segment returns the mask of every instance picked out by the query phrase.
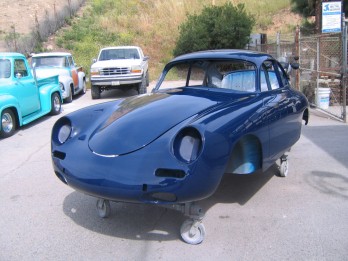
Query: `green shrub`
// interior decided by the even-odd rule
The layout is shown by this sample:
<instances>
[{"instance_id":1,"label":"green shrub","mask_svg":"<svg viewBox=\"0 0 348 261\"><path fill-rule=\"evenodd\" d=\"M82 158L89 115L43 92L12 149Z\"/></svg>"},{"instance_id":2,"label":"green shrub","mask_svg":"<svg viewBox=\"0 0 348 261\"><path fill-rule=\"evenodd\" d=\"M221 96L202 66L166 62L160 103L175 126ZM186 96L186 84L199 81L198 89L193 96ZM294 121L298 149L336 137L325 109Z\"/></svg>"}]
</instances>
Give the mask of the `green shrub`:
<instances>
[{"instance_id":1,"label":"green shrub","mask_svg":"<svg viewBox=\"0 0 348 261\"><path fill-rule=\"evenodd\" d=\"M179 30L180 30L179 35L174 51L175 56L182 54L206 49L243 48L249 41L250 34L255 23L255 20L253 16L246 13L243 3L236 6L234 6L229 2L221 6L213 6L205 7L200 15L195 14L189 15L187 21L180 25Z\"/></svg>"}]
</instances>

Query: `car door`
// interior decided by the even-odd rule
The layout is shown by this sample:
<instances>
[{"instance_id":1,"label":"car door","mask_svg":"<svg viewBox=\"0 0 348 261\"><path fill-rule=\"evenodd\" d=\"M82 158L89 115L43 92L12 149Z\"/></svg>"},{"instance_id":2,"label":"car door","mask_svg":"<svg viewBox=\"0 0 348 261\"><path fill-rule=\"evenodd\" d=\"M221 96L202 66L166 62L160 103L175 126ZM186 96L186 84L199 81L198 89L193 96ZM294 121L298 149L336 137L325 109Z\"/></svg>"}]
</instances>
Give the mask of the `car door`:
<instances>
[{"instance_id":1,"label":"car door","mask_svg":"<svg viewBox=\"0 0 348 261\"><path fill-rule=\"evenodd\" d=\"M274 160L280 157L285 150L290 147L297 135L293 130L297 127L292 125L297 123L293 121L290 113L293 107L294 102L288 81L285 73L281 66L275 60L269 60L264 63L261 70L261 92L264 92L263 101L265 108L265 122L268 126L269 132L269 156L270 160Z\"/></svg>"},{"instance_id":2,"label":"car door","mask_svg":"<svg viewBox=\"0 0 348 261\"><path fill-rule=\"evenodd\" d=\"M24 60L22 59L14 59L14 65L13 76L15 80L15 95L19 101L21 113L23 117L36 112L41 109L40 108L39 91L34 79L29 73L28 69Z\"/></svg>"}]
</instances>

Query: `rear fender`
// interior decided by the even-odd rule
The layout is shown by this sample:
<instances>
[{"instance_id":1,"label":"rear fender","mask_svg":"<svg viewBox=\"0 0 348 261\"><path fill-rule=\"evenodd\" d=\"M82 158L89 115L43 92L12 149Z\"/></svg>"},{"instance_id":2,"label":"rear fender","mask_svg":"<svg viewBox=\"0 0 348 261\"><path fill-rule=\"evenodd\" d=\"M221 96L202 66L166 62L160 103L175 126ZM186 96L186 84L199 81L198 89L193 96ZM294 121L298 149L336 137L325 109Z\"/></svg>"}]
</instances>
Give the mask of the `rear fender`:
<instances>
[{"instance_id":1,"label":"rear fender","mask_svg":"<svg viewBox=\"0 0 348 261\"><path fill-rule=\"evenodd\" d=\"M256 136L252 135L246 135L237 142L233 148L226 167L225 173L242 174L250 174L256 171L262 167L262 148L261 144L259 140Z\"/></svg>"}]
</instances>

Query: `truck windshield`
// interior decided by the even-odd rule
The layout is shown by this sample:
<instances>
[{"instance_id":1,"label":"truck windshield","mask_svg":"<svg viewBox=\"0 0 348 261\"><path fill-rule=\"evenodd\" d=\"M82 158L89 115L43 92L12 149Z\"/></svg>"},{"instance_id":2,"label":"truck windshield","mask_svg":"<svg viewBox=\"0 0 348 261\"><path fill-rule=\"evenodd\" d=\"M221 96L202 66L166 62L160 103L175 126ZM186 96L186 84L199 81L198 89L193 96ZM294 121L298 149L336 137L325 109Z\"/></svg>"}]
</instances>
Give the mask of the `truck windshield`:
<instances>
[{"instance_id":1,"label":"truck windshield","mask_svg":"<svg viewBox=\"0 0 348 261\"><path fill-rule=\"evenodd\" d=\"M138 50L134 48L130 48L126 49L108 49L102 50L99 56L99 61L108 60L128 59L137 59L141 58L139 56Z\"/></svg>"},{"instance_id":2,"label":"truck windshield","mask_svg":"<svg viewBox=\"0 0 348 261\"><path fill-rule=\"evenodd\" d=\"M10 60L6 59L0 59L0 78L9 78L11 74L11 64Z\"/></svg>"},{"instance_id":3,"label":"truck windshield","mask_svg":"<svg viewBox=\"0 0 348 261\"><path fill-rule=\"evenodd\" d=\"M49 57L33 57L32 60L32 64L36 63L35 64L36 67L48 66L61 67L67 67L68 65L65 57L61 57L51 56Z\"/></svg>"}]
</instances>

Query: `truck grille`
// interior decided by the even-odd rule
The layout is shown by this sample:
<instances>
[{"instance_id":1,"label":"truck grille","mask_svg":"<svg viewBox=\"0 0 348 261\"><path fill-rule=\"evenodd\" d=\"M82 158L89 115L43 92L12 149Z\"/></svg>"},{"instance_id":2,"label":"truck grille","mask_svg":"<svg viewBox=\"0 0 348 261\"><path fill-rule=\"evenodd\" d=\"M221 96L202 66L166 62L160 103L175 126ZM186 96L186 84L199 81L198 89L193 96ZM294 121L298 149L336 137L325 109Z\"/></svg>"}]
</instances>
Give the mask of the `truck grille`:
<instances>
[{"instance_id":1,"label":"truck grille","mask_svg":"<svg viewBox=\"0 0 348 261\"><path fill-rule=\"evenodd\" d=\"M104 68L100 70L100 75L120 75L129 74L130 72L130 68L124 67L116 67L114 68Z\"/></svg>"}]
</instances>

